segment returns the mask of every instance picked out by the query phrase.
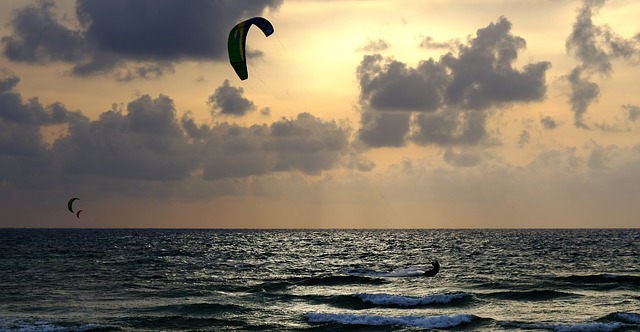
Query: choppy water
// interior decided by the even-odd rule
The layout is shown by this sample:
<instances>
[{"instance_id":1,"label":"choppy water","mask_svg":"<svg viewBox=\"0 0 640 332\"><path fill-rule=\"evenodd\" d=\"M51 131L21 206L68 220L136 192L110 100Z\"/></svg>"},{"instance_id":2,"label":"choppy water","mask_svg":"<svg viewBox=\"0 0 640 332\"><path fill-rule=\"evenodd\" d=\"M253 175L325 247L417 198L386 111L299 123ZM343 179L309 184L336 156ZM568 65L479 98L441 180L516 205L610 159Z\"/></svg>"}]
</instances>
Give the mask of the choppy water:
<instances>
[{"instance_id":1,"label":"choppy water","mask_svg":"<svg viewBox=\"0 0 640 332\"><path fill-rule=\"evenodd\" d=\"M426 329L496 331L510 330L543 331L640 331L640 230L304 230L122 230L0 229L0 331L138 331L319 330L406 331ZM433 258L440 259L441 271L434 277L418 276Z\"/></svg>"}]
</instances>

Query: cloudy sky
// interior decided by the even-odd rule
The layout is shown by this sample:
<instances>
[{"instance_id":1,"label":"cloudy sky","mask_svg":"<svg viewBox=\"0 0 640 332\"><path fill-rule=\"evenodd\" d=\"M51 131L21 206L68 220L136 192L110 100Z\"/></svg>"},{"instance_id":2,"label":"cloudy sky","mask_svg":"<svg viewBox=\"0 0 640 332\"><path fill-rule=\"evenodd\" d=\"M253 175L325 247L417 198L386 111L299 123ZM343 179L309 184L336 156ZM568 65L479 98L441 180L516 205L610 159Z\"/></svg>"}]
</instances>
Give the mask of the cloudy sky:
<instances>
[{"instance_id":1,"label":"cloudy sky","mask_svg":"<svg viewBox=\"0 0 640 332\"><path fill-rule=\"evenodd\" d=\"M78 0L42 1L4 0L0 6L0 227L352 228L436 228L639 227L640 206L640 92L640 3L634 0L540 0L536 1L460 0L245 1L229 0ZM228 32L237 22L256 16L266 17L276 29L268 38L255 26L247 37L249 79L241 81L227 61ZM67 210L67 199L79 196L74 208L84 210L80 219Z\"/></svg>"}]
</instances>

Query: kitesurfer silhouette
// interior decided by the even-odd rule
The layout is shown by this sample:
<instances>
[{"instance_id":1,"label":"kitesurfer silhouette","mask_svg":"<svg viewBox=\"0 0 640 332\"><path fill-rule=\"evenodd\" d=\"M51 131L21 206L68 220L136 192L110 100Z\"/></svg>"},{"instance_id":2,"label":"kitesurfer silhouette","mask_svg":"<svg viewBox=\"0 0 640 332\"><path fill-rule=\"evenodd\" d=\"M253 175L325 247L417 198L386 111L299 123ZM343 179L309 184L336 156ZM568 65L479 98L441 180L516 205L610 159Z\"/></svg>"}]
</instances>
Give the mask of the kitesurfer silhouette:
<instances>
[{"instance_id":1,"label":"kitesurfer silhouette","mask_svg":"<svg viewBox=\"0 0 640 332\"><path fill-rule=\"evenodd\" d=\"M425 271L423 275L426 276L434 276L439 272L440 266L438 261L436 260L435 260L430 264L432 264L432 268L429 270Z\"/></svg>"}]
</instances>

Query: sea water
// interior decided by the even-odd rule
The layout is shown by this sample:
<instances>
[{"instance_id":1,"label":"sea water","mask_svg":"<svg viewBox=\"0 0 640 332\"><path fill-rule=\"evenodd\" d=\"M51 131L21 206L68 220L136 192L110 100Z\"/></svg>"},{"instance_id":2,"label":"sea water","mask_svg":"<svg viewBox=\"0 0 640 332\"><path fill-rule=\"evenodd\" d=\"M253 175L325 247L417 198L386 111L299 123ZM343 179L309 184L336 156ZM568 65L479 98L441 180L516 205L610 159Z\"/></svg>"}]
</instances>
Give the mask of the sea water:
<instances>
[{"instance_id":1,"label":"sea water","mask_svg":"<svg viewBox=\"0 0 640 332\"><path fill-rule=\"evenodd\" d=\"M640 229L598 230L252 230L110 229L0 229L0 331L295 331L299 330L418 331L433 329L464 331L640 331ZM421 276L435 258L441 263L440 273L433 277Z\"/></svg>"}]
</instances>

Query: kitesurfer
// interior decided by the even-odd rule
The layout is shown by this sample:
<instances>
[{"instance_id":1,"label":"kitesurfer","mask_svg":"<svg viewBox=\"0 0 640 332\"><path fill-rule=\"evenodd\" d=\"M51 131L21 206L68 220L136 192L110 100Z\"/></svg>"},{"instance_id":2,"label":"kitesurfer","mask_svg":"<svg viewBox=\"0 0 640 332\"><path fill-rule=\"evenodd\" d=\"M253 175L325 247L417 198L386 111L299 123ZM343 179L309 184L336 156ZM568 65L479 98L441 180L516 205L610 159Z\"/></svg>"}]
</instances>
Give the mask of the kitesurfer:
<instances>
[{"instance_id":1,"label":"kitesurfer","mask_svg":"<svg viewBox=\"0 0 640 332\"><path fill-rule=\"evenodd\" d=\"M430 264L432 264L432 268L429 270L425 271L423 275L426 276L434 276L439 272L440 266L438 261L436 260L435 260Z\"/></svg>"}]
</instances>

